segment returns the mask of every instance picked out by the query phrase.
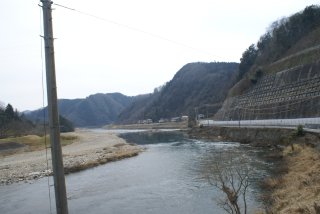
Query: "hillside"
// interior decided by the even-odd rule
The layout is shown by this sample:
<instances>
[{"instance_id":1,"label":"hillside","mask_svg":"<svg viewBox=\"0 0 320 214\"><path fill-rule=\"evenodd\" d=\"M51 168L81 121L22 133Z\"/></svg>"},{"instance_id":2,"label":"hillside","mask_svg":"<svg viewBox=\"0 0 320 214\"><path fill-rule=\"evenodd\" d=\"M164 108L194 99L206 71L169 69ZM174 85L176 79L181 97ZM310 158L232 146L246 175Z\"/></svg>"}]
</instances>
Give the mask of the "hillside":
<instances>
[{"instance_id":1,"label":"hillside","mask_svg":"<svg viewBox=\"0 0 320 214\"><path fill-rule=\"evenodd\" d=\"M176 74L173 79L163 86L156 89L153 93L129 97L119 93L91 95L84 99L61 99L58 101L59 113L72 122L76 127L93 126L100 126L113 123L135 123L139 120L151 118L152 120L157 121L161 118L169 118L184 115L194 115L194 108L207 109L208 114L212 115L221 107L222 103L226 96L228 91L236 81L238 74L238 63L189 63L181 68ZM47 108L25 113L26 117L34 121L43 121L43 112Z\"/></svg>"},{"instance_id":2,"label":"hillside","mask_svg":"<svg viewBox=\"0 0 320 214\"><path fill-rule=\"evenodd\" d=\"M74 125L78 127L89 126L99 126L111 123L115 121L122 110L126 107L132 102L133 98L123 95L119 93L112 93L108 94L97 94L91 95L84 99L59 99L58 101L59 113L63 116L69 120L73 122ZM34 121L43 120L43 113L44 109L39 109L40 110L33 111L26 113L26 117ZM45 109L47 112L47 107Z\"/></svg>"},{"instance_id":3,"label":"hillside","mask_svg":"<svg viewBox=\"0 0 320 214\"><path fill-rule=\"evenodd\" d=\"M136 96L131 104L120 113L116 123L121 124L126 124L135 123L139 120L145 119L144 118L144 116L147 108L151 106L153 103L158 97L159 93L157 92L158 93L153 93L141 95Z\"/></svg>"},{"instance_id":4,"label":"hillside","mask_svg":"<svg viewBox=\"0 0 320 214\"><path fill-rule=\"evenodd\" d=\"M257 43L252 45L243 53L239 67L239 71L241 76L241 80L231 88L225 101L222 107L214 117L219 120L258 119L309 117L314 117L319 116L320 98L320 6L309 6L303 10L289 17L278 20L272 24L264 35L262 35Z\"/></svg>"},{"instance_id":5,"label":"hillside","mask_svg":"<svg viewBox=\"0 0 320 214\"><path fill-rule=\"evenodd\" d=\"M133 103L124 110L119 116L118 123L134 123L140 120L151 118L153 121L157 121L162 118L170 118L185 115L194 116L195 108L202 109L207 109L209 115L213 115L221 106L227 94L228 90L232 87L236 80L238 73L238 63L190 63L182 67L170 81L158 91L156 91L152 94L141 96L133 101Z\"/></svg>"}]
</instances>

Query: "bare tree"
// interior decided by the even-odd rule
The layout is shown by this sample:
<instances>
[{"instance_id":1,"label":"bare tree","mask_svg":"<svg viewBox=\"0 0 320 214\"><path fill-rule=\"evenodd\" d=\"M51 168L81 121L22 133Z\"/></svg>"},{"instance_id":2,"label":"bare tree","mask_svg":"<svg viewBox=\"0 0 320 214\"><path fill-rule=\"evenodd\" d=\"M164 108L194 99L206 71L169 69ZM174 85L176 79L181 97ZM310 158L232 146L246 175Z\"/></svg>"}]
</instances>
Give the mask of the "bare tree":
<instances>
[{"instance_id":1,"label":"bare tree","mask_svg":"<svg viewBox=\"0 0 320 214\"><path fill-rule=\"evenodd\" d=\"M244 158L242 158L235 160L230 156L227 160L220 158L213 166L214 173L207 176L209 183L224 193L225 197L222 199L218 199L218 205L222 208L228 213L233 214L247 214L247 201L246 196L250 182L249 180L251 171L250 168Z\"/></svg>"}]
</instances>

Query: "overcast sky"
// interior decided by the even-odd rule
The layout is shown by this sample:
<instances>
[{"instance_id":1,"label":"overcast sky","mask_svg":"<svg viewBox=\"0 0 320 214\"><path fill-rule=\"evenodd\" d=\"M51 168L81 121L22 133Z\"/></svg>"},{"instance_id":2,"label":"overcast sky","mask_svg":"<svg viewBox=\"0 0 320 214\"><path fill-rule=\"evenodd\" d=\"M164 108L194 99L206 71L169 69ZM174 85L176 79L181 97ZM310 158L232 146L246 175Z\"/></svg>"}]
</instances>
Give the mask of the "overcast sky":
<instances>
[{"instance_id":1,"label":"overcast sky","mask_svg":"<svg viewBox=\"0 0 320 214\"><path fill-rule=\"evenodd\" d=\"M185 64L191 62L209 62L216 61L239 62L242 54L250 44L255 43L273 21L302 10L307 6L313 4L318 4L319 0L251 0L148 0L58 0L53 2L78 10L83 14L54 5L53 20L55 43L55 52L58 93L58 98L82 98L95 93L103 93L120 92L129 96L152 92L155 87L159 86L172 79L175 73ZM36 109L42 107L42 59L41 55L42 43L42 12L37 0L0 0L0 24L1 28L0 41L0 101L11 104L20 111ZM103 19L98 19L82 13L90 14Z\"/></svg>"}]
</instances>

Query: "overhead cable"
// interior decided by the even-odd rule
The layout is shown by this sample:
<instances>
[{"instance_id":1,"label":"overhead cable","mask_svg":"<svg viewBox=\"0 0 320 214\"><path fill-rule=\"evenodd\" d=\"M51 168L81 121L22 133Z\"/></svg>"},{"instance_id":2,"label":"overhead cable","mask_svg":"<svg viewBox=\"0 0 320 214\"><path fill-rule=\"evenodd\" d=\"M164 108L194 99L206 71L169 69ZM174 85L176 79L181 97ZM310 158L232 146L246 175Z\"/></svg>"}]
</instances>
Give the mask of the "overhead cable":
<instances>
[{"instance_id":1,"label":"overhead cable","mask_svg":"<svg viewBox=\"0 0 320 214\"><path fill-rule=\"evenodd\" d=\"M129 25L125 24L109 19L99 16L86 12L78 10L74 8L56 3L53 3L53 5L72 11L87 16L106 22L125 28L130 30L144 34L158 39L172 43L176 45L180 46L208 55L216 57L222 59L223 57L215 55L211 53L204 50L199 49L185 44L178 41L173 40L154 33L149 32Z\"/></svg>"}]
</instances>

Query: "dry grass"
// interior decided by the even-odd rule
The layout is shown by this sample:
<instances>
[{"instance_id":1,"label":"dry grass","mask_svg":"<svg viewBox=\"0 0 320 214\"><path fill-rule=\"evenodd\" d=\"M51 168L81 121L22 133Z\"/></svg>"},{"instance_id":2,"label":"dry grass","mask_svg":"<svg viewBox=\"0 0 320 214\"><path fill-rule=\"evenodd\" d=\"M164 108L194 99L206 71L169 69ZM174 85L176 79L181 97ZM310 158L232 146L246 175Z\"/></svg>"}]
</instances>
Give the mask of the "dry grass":
<instances>
[{"instance_id":1,"label":"dry grass","mask_svg":"<svg viewBox=\"0 0 320 214\"><path fill-rule=\"evenodd\" d=\"M3 142L13 142L21 144L25 146L27 151L36 151L40 150L45 149L45 143L47 143L47 147L51 146L50 145L50 140L48 134L46 137L42 136L42 137L35 135L25 135L27 136L17 137L13 137L2 139L1 138L0 143ZM76 141L79 138L75 135L69 134L62 134L60 138L61 140L60 142L62 146L68 145Z\"/></svg>"},{"instance_id":2,"label":"dry grass","mask_svg":"<svg viewBox=\"0 0 320 214\"><path fill-rule=\"evenodd\" d=\"M263 184L264 186L269 188L270 189L275 189L281 186L282 184L283 186L284 180L283 176L279 176L277 177L267 178L264 182Z\"/></svg>"},{"instance_id":3,"label":"dry grass","mask_svg":"<svg viewBox=\"0 0 320 214\"><path fill-rule=\"evenodd\" d=\"M127 144L123 144L119 143L113 146L116 150L110 149L114 151L110 151L109 152L110 148L106 148L101 151L100 155L99 155L95 158L86 160L86 161L82 160L82 162L75 162L69 165L65 166L64 170L66 174L80 171L100 165L110 162L111 162L131 157L137 156L142 150L139 148L134 148L133 146L129 146L129 149Z\"/></svg>"},{"instance_id":4,"label":"dry grass","mask_svg":"<svg viewBox=\"0 0 320 214\"><path fill-rule=\"evenodd\" d=\"M292 57L285 58L269 65L264 68L264 71L269 74L273 74L287 69L292 68L296 66L312 63L316 62L319 58L320 57L320 53L319 49L314 49L316 50L311 50L307 52L303 52L303 53L297 55L293 55Z\"/></svg>"},{"instance_id":5,"label":"dry grass","mask_svg":"<svg viewBox=\"0 0 320 214\"><path fill-rule=\"evenodd\" d=\"M272 200L272 204L271 213L319 213L317 208L320 203L320 156L317 150L308 146L295 144L295 145L287 147L283 152L285 158L288 165L288 173L278 178L270 178L265 182L269 187L274 189L271 196Z\"/></svg>"}]
</instances>

